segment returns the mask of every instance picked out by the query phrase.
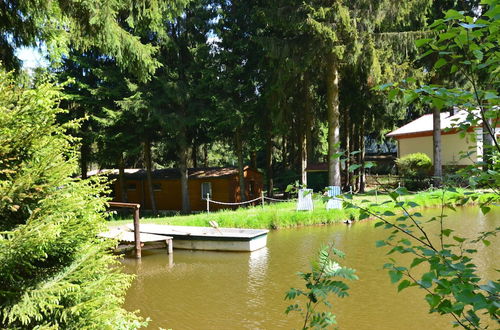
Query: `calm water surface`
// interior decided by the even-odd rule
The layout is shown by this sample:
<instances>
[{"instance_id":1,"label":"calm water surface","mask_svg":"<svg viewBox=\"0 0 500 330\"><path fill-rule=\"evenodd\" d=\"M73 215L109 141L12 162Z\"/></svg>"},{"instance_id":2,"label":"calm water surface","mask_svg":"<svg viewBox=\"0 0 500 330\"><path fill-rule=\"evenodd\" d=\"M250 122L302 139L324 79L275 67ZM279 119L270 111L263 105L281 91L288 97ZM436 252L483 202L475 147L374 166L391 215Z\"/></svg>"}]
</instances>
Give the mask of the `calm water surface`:
<instances>
[{"instance_id":1,"label":"calm water surface","mask_svg":"<svg viewBox=\"0 0 500 330\"><path fill-rule=\"evenodd\" d=\"M343 224L273 231L268 235L268 247L251 253L231 253L175 250L172 259L163 250L143 251L143 260L125 259L123 263L127 272L136 274L137 278L128 292L125 307L129 310L140 310L141 315L151 318L150 329L166 328L179 329L300 329L300 319L298 315L284 315L288 302L283 300L286 291L291 287L301 287L303 282L295 275L299 271L308 271L311 259L323 244L332 241L347 254L343 264L356 269L361 280L350 282L350 297L332 300L339 327L345 329L451 329L450 320L446 317L428 314L423 290L411 288L398 294L395 286L391 284L386 271L381 267L387 261L386 250L374 247L375 241L386 237L388 231L373 228L374 222L366 221L347 226ZM497 208L484 217L477 207L468 207L451 216L446 220L457 224L453 226L459 233L469 237L477 232L487 230L500 225L500 217ZM478 244L480 272L488 278L497 278L494 269L500 268L500 252L496 247L499 242L497 238L488 249ZM427 210L426 216L438 215L439 210Z\"/></svg>"}]
</instances>

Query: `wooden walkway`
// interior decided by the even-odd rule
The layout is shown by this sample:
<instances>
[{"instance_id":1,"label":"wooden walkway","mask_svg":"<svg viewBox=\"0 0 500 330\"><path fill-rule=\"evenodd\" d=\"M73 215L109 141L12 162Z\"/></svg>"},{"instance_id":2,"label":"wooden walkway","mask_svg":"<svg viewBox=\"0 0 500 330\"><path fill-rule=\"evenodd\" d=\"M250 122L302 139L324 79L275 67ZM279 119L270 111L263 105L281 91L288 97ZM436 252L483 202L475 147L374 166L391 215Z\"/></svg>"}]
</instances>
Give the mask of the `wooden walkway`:
<instances>
[{"instance_id":1,"label":"wooden walkway","mask_svg":"<svg viewBox=\"0 0 500 330\"><path fill-rule=\"evenodd\" d=\"M112 229L107 232L103 232L98 235L104 238L116 239L120 241L120 243L130 244L135 242L134 237L134 231L129 231L122 229ZM162 242L166 243L168 250L168 254L173 254L173 237L169 236L156 235L154 234L140 233L140 238L141 246L144 246L144 243L158 242Z\"/></svg>"}]
</instances>

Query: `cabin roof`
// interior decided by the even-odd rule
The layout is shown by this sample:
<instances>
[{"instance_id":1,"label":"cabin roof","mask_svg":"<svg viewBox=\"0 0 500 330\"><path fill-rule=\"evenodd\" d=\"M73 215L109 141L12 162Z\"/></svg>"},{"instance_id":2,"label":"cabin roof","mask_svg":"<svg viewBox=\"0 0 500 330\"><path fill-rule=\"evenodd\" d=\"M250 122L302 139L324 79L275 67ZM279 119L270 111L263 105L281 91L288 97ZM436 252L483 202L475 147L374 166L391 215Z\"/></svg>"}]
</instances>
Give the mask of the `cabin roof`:
<instances>
[{"instance_id":1,"label":"cabin roof","mask_svg":"<svg viewBox=\"0 0 500 330\"><path fill-rule=\"evenodd\" d=\"M433 114L426 114L389 133L385 136L398 138L399 137L416 134L423 133L427 135L432 134L433 128ZM448 112L441 112L441 130L450 129L457 126L461 122L465 121L469 112L464 110L459 110L456 114L452 115Z\"/></svg>"},{"instance_id":2,"label":"cabin roof","mask_svg":"<svg viewBox=\"0 0 500 330\"><path fill-rule=\"evenodd\" d=\"M238 167L208 167L204 168L188 168L188 178L191 179L216 178L229 177L238 175ZM152 171L152 179L163 179L167 180L176 179L180 179L180 174L179 169L173 168L166 169L156 169ZM145 169L125 169L125 179L142 180L146 179L147 173ZM117 177L119 173L119 169L103 169L99 170L95 170L87 172L88 176L99 174L104 174L110 177ZM260 174L260 172L252 169L247 165L244 169L245 171L250 170Z\"/></svg>"},{"instance_id":3,"label":"cabin roof","mask_svg":"<svg viewBox=\"0 0 500 330\"><path fill-rule=\"evenodd\" d=\"M326 163L313 163L311 164L307 164L307 166L305 170L307 172L324 172L328 171L328 164Z\"/></svg>"},{"instance_id":4,"label":"cabin roof","mask_svg":"<svg viewBox=\"0 0 500 330\"><path fill-rule=\"evenodd\" d=\"M432 131L433 129L433 114L427 114L422 116L417 119L412 121L401 127L387 134L388 137L397 137L402 135ZM449 122L444 119L450 116L448 112L442 112L441 115L441 129L446 128L446 124Z\"/></svg>"}]
</instances>

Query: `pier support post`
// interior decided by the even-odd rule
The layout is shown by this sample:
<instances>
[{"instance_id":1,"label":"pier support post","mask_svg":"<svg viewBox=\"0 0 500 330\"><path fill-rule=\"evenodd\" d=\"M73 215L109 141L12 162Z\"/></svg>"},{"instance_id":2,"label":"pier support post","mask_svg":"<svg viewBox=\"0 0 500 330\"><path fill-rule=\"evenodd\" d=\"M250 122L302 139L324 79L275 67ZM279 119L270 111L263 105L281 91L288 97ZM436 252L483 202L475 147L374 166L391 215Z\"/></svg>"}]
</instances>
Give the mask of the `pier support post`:
<instances>
[{"instance_id":1,"label":"pier support post","mask_svg":"<svg viewBox=\"0 0 500 330\"><path fill-rule=\"evenodd\" d=\"M139 213L139 207L138 207L134 209L134 231L135 251L135 255L137 259L141 258L141 246L140 237L139 218L140 218Z\"/></svg>"},{"instance_id":2,"label":"pier support post","mask_svg":"<svg viewBox=\"0 0 500 330\"><path fill-rule=\"evenodd\" d=\"M109 206L111 207L124 208L128 208L133 209L134 215L133 226L134 224L134 233L135 251L135 255L137 259L141 258L141 251L140 230L139 226L140 212L140 204L136 203L111 202L108 202Z\"/></svg>"},{"instance_id":3,"label":"pier support post","mask_svg":"<svg viewBox=\"0 0 500 330\"><path fill-rule=\"evenodd\" d=\"M173 239L171 238L166 240L167 248L167 252L168 254L172 254L173 252Z\"/></svg>"}]
</instances>

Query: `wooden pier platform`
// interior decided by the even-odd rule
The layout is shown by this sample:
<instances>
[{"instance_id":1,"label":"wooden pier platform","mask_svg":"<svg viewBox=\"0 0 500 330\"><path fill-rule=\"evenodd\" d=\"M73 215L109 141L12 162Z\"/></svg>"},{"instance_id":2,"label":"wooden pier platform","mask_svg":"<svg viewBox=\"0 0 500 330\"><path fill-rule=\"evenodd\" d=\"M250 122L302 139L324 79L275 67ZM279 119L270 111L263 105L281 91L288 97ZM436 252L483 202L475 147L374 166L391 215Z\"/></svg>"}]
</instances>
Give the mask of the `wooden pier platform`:
<instances>
[{"instance_id":1,"label":"wooden pier platform","mask_svg":"<svg viewBox=\"0 0 500 330\"><path fill-rule=\"evenodd\" d=\"M113 239L117 239L121 245L127 245L134 244L135 241L134 236L134 232L126 229L114 228L107 232L103 232L99 234L100 237ZM145 246L145 243L162 243L166 244L167 248L167 253L172 255L173 251L173 237L169 236L165 236L145 233L140 233L140 237L141 247ZM157 245L150 245L154 248L157 248Z\"/></svg>"}]
</instances>

